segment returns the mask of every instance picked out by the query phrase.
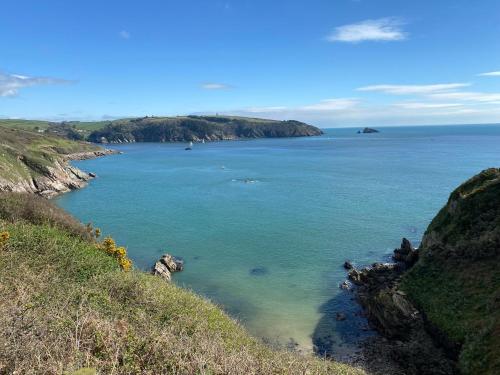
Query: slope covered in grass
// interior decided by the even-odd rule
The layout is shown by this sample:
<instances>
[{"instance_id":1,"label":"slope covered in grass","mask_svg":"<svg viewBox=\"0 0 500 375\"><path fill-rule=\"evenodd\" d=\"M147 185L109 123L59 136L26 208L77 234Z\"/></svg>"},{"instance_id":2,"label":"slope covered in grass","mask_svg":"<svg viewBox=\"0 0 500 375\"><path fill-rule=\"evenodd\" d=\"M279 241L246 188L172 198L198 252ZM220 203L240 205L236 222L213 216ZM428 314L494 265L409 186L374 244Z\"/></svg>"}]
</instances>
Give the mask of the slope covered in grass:
<instances>
[{"instance_id":1,"label":"slope covered in grass","mask_svg":"<svg viewBox=\"0 0 500 375\"><path fill-rule=\"evenodd\" d=\"M443 344L458 356L460 369L465 374L500 374L500 169L487 169L463 184L452 193L447 204L431 223L424 236L420 250L420 260L403 278L402 287L425 314L430 324L444 334Z\"/></svg>"},{"instance_id":2,"label":"slope covered in grass","mask_svg":"<svg viewBox=\"0 0 500 375\"><path fill-rule=\"evenodd\" d=\"M154 276L137 271L122 272L114 257L107 255L86 229L48 201L33 196L26 200L16 194L0 194L0 231L10 235L0 246L0 373L69 373L84 368L91 368L99 373L190 374L358 374L363 373L349 366L292 353L270 349L248 335L244 329L216 306L200 297Z\"/></svg>"},{"instance_id":3,"label":"slope covered in grass","mask_svg":"<svg viewBox=\"0 0 500 375\"><path fill-rule=\"evenodd\" d=\"M7 128L0 126L0 178L7 180L16 181L37 176L44 173L48 167L52 166L56 160L60 160L62 156L74 153L95 151L100 148L87 143L71 141L60 137L50 136L29 131Z\"/></svg>"}]
</instances>

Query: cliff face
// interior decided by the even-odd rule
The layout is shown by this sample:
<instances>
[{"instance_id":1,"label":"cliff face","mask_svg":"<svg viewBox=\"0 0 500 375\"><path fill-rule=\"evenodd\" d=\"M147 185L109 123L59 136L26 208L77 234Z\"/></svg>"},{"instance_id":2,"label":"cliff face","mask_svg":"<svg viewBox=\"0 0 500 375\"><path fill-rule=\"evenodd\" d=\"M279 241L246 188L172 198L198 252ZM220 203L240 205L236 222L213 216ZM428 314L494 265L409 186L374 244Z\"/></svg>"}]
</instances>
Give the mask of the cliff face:
<instances>
[{"instance_id":1,"label":"cliff face","mask_svg":"<svg viewBox=\"0 0 500 375\"><path fill-rule=\"evenodd\" d=\"M186 116L188 117L164 118L149 117L143 118L114 121L102 129L92 132L89 137L90 141L97 143L157 142L195 142L203 140L210 141L252 138L293 137L322 135L322 131L310 125L296 121L277 121L236 117L204 116Z\"/></svg>"},{"instance_id":2,"label":"cliff face","mask_svg":"<svg viewBox=\"0 0 500 375\"><path fill-rule=\"evenodd\" d=\"M460 370L466 374L500 374L500 169L493 168L484 171L464 183L451 194L447 203L428 227L419 250L421 260L404 276L401 286L418 308L423 311L431 329L440 343L451 352L457 354Z\"/></svg>"},{"instance_id":3,"label":"cliff face","mask_svg":"<svg viewBox=\"0 0 500 375\"><path fill-rule=\"evenodd\" d=\"M427 229L419 249L413 249L407 240L403 241L401 249L396 249L394 255L395 264L377 264L362 270L352 270L349 275L352 281L359 286L357 292L358 298L372 323L392 344L383 349L391 351L393 357L401 364L406 374L500 374L500 169L488 169L475 176L456 189Z\"/></svg>"},{"instance_id":4,"label":"cliff face","mask_svg":"<svg viewBox=\"0 0 500 375\"><path fill-rule=\"evenodd\" d=\"M85 186L88 180L95 175L84 172L69 164L69 160L79 160L101 156L114 152L102 149L82 142L75 142L64 139L19 130L7 129L0 127L0 192L16 192L33 193L49 197Z\"/></svg>"}]
</instances>

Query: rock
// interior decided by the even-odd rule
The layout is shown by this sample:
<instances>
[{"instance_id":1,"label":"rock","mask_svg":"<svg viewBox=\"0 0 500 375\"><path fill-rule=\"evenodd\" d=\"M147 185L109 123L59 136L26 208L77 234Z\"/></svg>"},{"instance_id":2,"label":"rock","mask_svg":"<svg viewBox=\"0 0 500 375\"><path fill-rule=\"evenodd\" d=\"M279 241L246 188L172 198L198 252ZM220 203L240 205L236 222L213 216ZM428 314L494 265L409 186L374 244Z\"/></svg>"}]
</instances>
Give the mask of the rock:
<instances>
[{"instance_id":1,"label":"rock","mask_svg":"<svg viewBox=\"0 0 500 375\"><path fill-rule=\"evenodd\" d=\"M153 274L161 277L167 281L171 282L171 274L169 270L165 264L160 261L157 261L154 266L152 272Z\"/></svg>"},{"instance_id":2,"label":"rock","mask_svg":"<svg viewBox=\"0 0 500 375\"><path fill-rule=\"evenodd\" d=\"M91 172L88 173L89 177L94 178L96 178L96 174Z\"/></svg>"},{"instance_id":3,"label":"rock","mask_svg":"<svg viewBox=\"0 0 500 375\"><path fill-rule=\"evenodd\" d=\"M175 272L182 271L184 266L184 261L181 259L173 256L169 254L164 254L160 259L159 261L167 267L170 272Z\"/></svg>"},{"instance_id":4,"label":"rock","mask_svg":"<svg viewBox=\"0 0 500 375\"><path fill-rule=\"evenodd\" d=\"M343 267L348 270L352 269L353 267L352 263L349 261L345 261Z\"/></svg>"},{"instance_id":5,"label":"rock","mask_svg":"<svg viewBox=\"0 0 500 375\"><path fill-rule=\"evenodd\" d=\"M357 285L361 285L362 284L361 279L361 273L357 270L354 268L350 270L348 274L348 278L355 284Z\"/></svg>"},{"instance_id":6,"label":"rock","mask_svg":"<svg viewBox=\"0 0 500 375\"><path fill-rule=\"evenodd\" d=\"M344 281L339 285L340 289L346 290L350 290L352 285L346 280Z\"/></svg>"},{"instance_id":7,"label":"rock","mask_svg":"<svg viewBox=\"0 0 500 375\"><path fill-rule=\"evenodd\" d=\"M415 264L418 259L418 250L413 247L408 239L404 238L402 240L401 246L399 249L395 249L394 252L393 258L396 262L400 262L404 264L404 268L409 268Z\"/></svg>"},{"instance_id":8,"label":"rock","mask_svg":"<svg viewBox=\"0 0 500 375\"><path fill-rule=\"evenodd\" d=\"M268 269L265 267L261 266L253 268L249 271L250 275L255 276L262 276L267 274L268 273Z\"/></svg>"},{"instance_id":9,"label":"rock","mask_svg":"<svg viewBox=\"0 0 500 375\"><path fill-rule=\"evenodd\" d=\"M379 131L375 129L366 127L362 131L358 131L358 134L362 134L360 133L366 134L375 133L379 133Z\"/></svg>"},{"instance_id":10,"label":"rock","mask_svg":"<svg viewBox=\"0 0 500 375\"><path fill-rule=\"evenodd\" d=\"M336 314L336 320L338 321L342 321L346 320L346 315L344 313L338 312Z\"/></svg>"}]
</instances>

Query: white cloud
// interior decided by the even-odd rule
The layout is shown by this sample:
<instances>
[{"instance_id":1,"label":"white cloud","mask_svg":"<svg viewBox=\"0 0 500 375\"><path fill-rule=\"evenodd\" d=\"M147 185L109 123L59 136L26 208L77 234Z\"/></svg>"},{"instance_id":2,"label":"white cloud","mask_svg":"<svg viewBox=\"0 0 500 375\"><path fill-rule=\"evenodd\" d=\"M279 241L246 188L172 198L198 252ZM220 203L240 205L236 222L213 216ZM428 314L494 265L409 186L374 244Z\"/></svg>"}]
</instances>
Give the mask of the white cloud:
<instances>
[{"instance_id":1,"label":"white cloud","mask_svg":"<svg viewBox=\"0 0 500 375\"><path fill-rule=\"evenodd\" d=\"M224 90L232 88L230 85L225 84L221 83L216 83L212 82L210 83L205 83L201 85L201 88L207 90Z\"/></svg>"},{"instance_id":2,"label":"white cloud","mask_svg":"<svg viewBox=\"0 0 500 375\"><path fill-rule=\"evenodd\" d=\"M367 86L358 88L357 91L372 92L380 92L390 94L399 95L422 94L432 94L430 93L449 91L469 86L471 85L468 83L449 83L447 84L441 84L419 85L386 85L388 84Z\"/></svg>"},{"instance_id":3,"label":"white cloud","mask_svg":"<svg viewBox=\"0 0 500 375\"><path fill-rule=\"evenodd\" d=\"M478 76L500 76L500 71L491 71L493 72L489 72L478 74Z\"/></svg>"},{"instance_id":4,"label":"white cloud","mask_svg":"<svg viewBox=\"0 0 500 375\"><path fill-rule=\"evenodd\" d=\"M60 79L48 77L31 77L22 75L12 74L6 74L0 73L0 97L13 97L18 95L20 89L28 87L36 86L41 85L47 85L62 84L71 83L71 81Z\"/></svg>"},{"instance_id":5,"label":"white cloud","mask_svg":"<svg viewBox=\"0 0 500 375\"><path fill-rule=\"evenodd\" d=\"M411 102L403 102L401 103L394 103L393 106L408 109L435 109L450 108L463 107L464 104L460 103L433 103Z\"/></svg>"},{"instance_id":6,"label":"white cloud","mask_svg":"<svg viewBox=\"0 0 500 375\"><path fill-rule=\"evenodd\" d=\"M253 113L261 113L278 112L282 112L287 110L288 108L285 106L270 106L268 107L250 107L245 109L246 112Z\"/></svg>"},{"instance_id":7,"label":"white cloud","mask_svg":"<svg viewBox=\"0 0 500 375\"><path fill-rule=\"evenodd\" d=\"M460 91L456 92L450 92L434 93L428 96L433 99L444 100L456 100L476 102L495 104L500 104L500 93L493 93L471 92L465 92Z\"/></svg>"},{"instance_id":8,"label":"white cloud","mask_svg":"<svg viewBox=\"0 0 500 375\"><path fill-rule=\"evenodd\" d=\"M396 41L406 39L407 34L401 28L404 23L400 19L394 18L380 18L382 19L371 20L367 20L357 23L345 25L336 28L335 31L326 38L329 42L345 42L356 43L366 41Z\"/></svg>"},{"instance_id":9,"label":"white cloud","mask_svg":"<svg viewBox=\"0 0 500 375\"><path fill-rule=\"evenodd\" d=\"M303 106L298 108L299 110L304 111L332 111L350 109L355 107L359 102L357 99L349 98L340 98L338 99L327 99L315 104Z\"/></svg>"},{"instance_id":10,"label":"white cloud","mask_svg":"<svg viewBox=\"0 0 500 375\"><path fill-rule=\"evenodd\" d=\"M127 30L123 30L119 32L119 36L124 39L130 39L131 35L130 32L126 31Z\"/></svg>"}]
</instances>

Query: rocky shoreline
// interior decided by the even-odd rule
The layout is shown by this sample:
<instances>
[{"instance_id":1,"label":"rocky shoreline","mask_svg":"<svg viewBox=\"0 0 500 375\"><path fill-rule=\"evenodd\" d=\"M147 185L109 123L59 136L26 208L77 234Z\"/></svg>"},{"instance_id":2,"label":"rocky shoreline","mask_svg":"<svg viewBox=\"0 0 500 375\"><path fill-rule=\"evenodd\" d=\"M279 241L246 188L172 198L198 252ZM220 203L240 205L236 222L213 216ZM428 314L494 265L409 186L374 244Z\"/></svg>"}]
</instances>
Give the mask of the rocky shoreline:
<instances>
[{"instance_id":1,"label":"rocky shoreline","mask_svg":"<svg viewBox=\"0 0 500 375\"><path fill-rule=\"evenodd\" d=\"M107 149L63 155L55 160L52 165L38 171L38 176L14 182L0 179L0 191L26 193L35 194L50 198L69 191L82 188L86 185L88 181L96 177L94 173L85 172L71 165L69 161L91 159L108 155L119 153L118 151Z\"/></svg>"},{"instance_id":2,"label":"rocky shoreline","mask_svg":"<svg viewBox=\"0 0 500 375\"><path fill-rule=\"evenodd\" d=\"M371 326L381 335L367 339L362 344L362 358L357 359L375 374L387 374L390 367L390 374L438 374L445 375L457 373L456 364L458 350L451 345L447 344L440 332L427 321L425 314L413 304L401 288L399 284L404 273L412 267L418 259L419 251L413 247L409 241L404 238L400 248L394 250L393 263L375 263L371 266L359 270L353 267L347 261L344 266L348 270L348 278L353 285L348 282L341 283L341 288L351 290L354 294Z\"/></svg>"}]
</instances>

